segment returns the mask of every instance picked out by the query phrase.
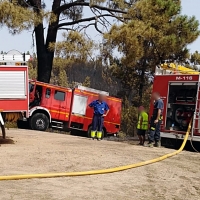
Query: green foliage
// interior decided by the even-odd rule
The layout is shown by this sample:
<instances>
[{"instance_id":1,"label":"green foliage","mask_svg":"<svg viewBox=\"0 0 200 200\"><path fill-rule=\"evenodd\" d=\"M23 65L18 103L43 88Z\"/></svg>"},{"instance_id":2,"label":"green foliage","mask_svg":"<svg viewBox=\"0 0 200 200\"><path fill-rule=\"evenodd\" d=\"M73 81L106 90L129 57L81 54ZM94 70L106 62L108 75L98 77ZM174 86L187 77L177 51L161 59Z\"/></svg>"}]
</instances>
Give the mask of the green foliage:
<instances>
[{"instance_id":1,"label":"green foliage","mask_svg":"<svg viewBox=\"0 0 200 200\"><path fill-rule=\"evenodd\" d=\"M181 8L179 0L141 0L136 3L134 7L130 8L127 15L131 19L121 25L113 25L109 33L105 34L104 37L106 41L104 46L107 46L108 51L103 54L110 58L112 75L119 79L123 86L123 90L121 93L121 97L123 98L122 129L127 131L128 134L132 134L136 128L137 120L137 106L144 105L148 111L149 109L151 90L151 82L153 78L155 67L160 64L165 60L172 62L175 60L181 63L186 61L189 57L187 46L189 44L196 40L200 33L198 29L199 24L195 17L189 17L180 15ZM121 57L116 59L112 53L116 53L112 50L115 49L120 53ZM198 53L190 57L197 62L198 60Z\"/></svg>"},{"instance_id":2,"label":"green foliage","mask_svg":"<svg viewBox=\"0 0 200 200\"><path fill-rule=\"evenodd\" d=\"M77 63L84 62L88 59L88 55L91 55L94 47L94 43L82 34L77 32L71 31L71 32L63 34L63 40L60 42L54 43L50 43L49 48L49 49L53 51L55 48L55 53L54 66L57 67L70 67L73 63Z\"/></svg>"},{"instance_id":3,"label":"green foliage","mask_svg":"<svg viewBox=\"0 0 200 200\"><path fill-rule=\"evenodd\" d=\"M37 59L35 55L33 55L33 57L32 61L29 61L28 63L29 75L29 79L36 80L37 78Z\"/></svg>"},{"instance_id":4,"label":"green foliage","mask_svg":"<svg viewBox=\"0 0 200 200\"><path fill-rule=\"evenodd\" d=\"M138 116L138 114L137 107L135 107L132 105L131 104L126 98L123 102L123 106L122 113L121 118L122 116L121 126L121 130L127 134L127 135L131 135L133 136L136 129L137 122Z\"/></svg>"},{"instance_id":5,"label":"green foliage","mask_svg":"<svg viewBox=\"0 0 200 200\"><path fill-rule=\"evenodd\" d=\"M60 69L59 71L58 78L58 85L60 86L67 87L70 85L68 83L66 71L64 69Z\"/></svg>"},{"instance_id":6,"label":"green foliage","mask_svg":"<svg viewBox=\"0 0 200 200\"><path fill-rule=\"evenodd\" d=\"M135 135L136 135L137 124L138 120L138 107L136 106L126 98L125 98L123 102L122 116L121 129L124 132L128 135L134 136ZM144 92L143 97L141 104L142 105L145 107L147 113L149 112L150 106L150 102L152 90L152 87L148 87ZM137 95L136 98L138 98Z\"/></svg>"},{"instance_id":7,"label":"green foliage","mask_svg":"<svg viewBox=\"0 0 200 200\"><path fill-rule=\"evenodd\" d=\"M191 58L190 59L191 63L193 63L195 65L200 65L200 54L197 50L195 53L191 54Z\"/></svg>"},{"instance_id":8,"label":"green foliage","mask_svg":"<svg viewBox=\"0 0 200 200\"><path fill-rule=\"evenodd\" d=\"M110 25L110 19L113 19L123 21L128 8L136 1L129 0L125 2L124 0L115 0L111 1L107 0L81 1L74 1L52 0L52 5L51 10L48 11L45 4L48 0L1 0L2 3L0 7L0 24L5 25L11 29L12 33L17 33L25 29L30 29L34 30L36 40L37 58L38 64L37 77L39 81L48 82L50 81L53 63L54 55L57 56L53 65L63 66L63 64L70 65L73 60L80 60L85 61L86 53L87 52L87 58L91 53L85 50L93 43L89 44L87 39L87 46L85 46L84 41L80 39L81 32L86 34L85 30L89 27L93 26L95 30L101 33ZM64 38L65 42L59 42L56 44L57 34L59 30L66 31ZM91 11L91 17L84 16L83 10L86 9ZM79 52L79 46L82 52L81 54L77 53L79 55L74 54L69 56L73 50L77 49ZM47 35L45 32L44 21L46 21L47 27ZM63 60L59 59L60 55L63 59L64 52L68 53L66 58L65 55ZM105 18L109 17L109 21Z\"/></svg>"},{"instance_id":9,"label":"green foliage","mask_svg":"<svg viewBox=\"0 0 200 200\"><path fill-rule=\"evenodd\" d=\"M125 95L128 99L133 101L133 105L137 106L143 102L143 94L146 89L150 87L150 82L156 66L160 64L165 60L184 62L188 57L188 52L187 45L196 40L200 33L198 29L199 25L198 21L193 17L190 18L186 16L180 15L180 1L176 0L140 0L135 5L135 6L129 9L128 14L131 20L119 26L115 25L113 26L108 34L105 34L106 44L109 49L117 49L121 53L121 58L117 60L112 58L112 72L121 82L126 90ZM109 50L108 54L112 57L112 51Z\"/></svg>"},{"instance_id":10,"label":"green foliage","mask_svg":"<svg viewBox=\"0 0 200 200\"><path fill-rule=\"evenodd\" d=\"M86 87L90 87L91 83L90 78L88 75L85 79L85 80L82 85Z\"/></svg>"},{"instance_id":11,"label":"green foliage","mask_svg":"<svg viewBox=\"0 0 200 200\"><path fill-rule=\"evenodd\" d=\"M31 10L27 9L13 3L8 2L10 1L4 0L0 0L0 25L6 25L13 34L18 33L26 29L28 29L32 28L34 24L38 24L39 23L41 19L40 20L36 14Z\"/></svg>"},{"instance_id":12,"label":"green foliage","mask_svg":"<svg viewBox=\"0 0 200 200\"><path fill-rule=\"evenodd\" d=\"M33 63L29 63L28 65L29 69L29 78L33 80L36 80L37 78L37 69L31 64Z\"/></svg>"}]
</instances>

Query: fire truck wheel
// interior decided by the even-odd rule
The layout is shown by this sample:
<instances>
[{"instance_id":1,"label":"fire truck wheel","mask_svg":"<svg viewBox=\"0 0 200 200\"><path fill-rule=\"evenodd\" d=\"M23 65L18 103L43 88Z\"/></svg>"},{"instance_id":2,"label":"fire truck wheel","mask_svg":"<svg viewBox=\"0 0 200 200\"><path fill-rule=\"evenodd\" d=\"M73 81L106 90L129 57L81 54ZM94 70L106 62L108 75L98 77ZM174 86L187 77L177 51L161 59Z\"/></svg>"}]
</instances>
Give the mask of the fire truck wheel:
<instances>
[{"instance_id":1,"label":"fire truck wheel","mask_svg":"<svg viewBox=\"0 0 200 200\"><path fill-rule=\"evenodd\" d=\"M49 126L49 120L47 116L45 114L41 113L37 113L33 115L30 120L30 125L33 130L45 131Z\"/></svg>"},{"instance_id":2,"label":"fire truck wheel","mask_svg":"<svg viewBox=\"0 0 200 200\"><path fill-rule=\"evenodd\" d=\"M91 135L92 127L90 126L87 133L87 137L90 138L91 138ZM103 139L105 137L105 133L103 129L102 132L102 138L100 139Z\"/></svg>"}]
</instances>

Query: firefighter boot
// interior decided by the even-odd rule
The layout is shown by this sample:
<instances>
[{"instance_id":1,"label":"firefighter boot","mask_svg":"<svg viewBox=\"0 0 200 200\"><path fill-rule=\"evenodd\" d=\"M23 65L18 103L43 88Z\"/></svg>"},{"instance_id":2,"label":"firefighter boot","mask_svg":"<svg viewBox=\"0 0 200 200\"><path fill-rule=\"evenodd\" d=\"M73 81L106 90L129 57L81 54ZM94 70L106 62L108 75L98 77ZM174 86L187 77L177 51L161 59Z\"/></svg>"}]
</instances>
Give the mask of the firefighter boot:
<instances>
[{"instance_id":1,"label":"firefighter boot","mask_svg":"<svg viewBox=\"0 0 200 200\"><path fill-rule=\"evenodd\" d=\"M96 131L93 131L92 129L91 133L91 137L94 141L96 135Z\"/></svg>"},{"instance_id":2,"label":"firefighter boot","mask_svg":"<svg viewBox=\"0 0 200 200\"><path fill-rule=\"evenodd\" d=\"M154 146L160 148L161 146L161 145L160 141L156 141Z\"/></svg>"},{"instance_id":3,"label":"firefighter boot","mask_svg":"<svg viewBox=\"0 0 200 200\"><path fill-rule=\"evenodd\" d=\"M102 137L102 133L103 132L99 131L97 133L97 140L100 141Z\"/></svg>"}]
</instances>

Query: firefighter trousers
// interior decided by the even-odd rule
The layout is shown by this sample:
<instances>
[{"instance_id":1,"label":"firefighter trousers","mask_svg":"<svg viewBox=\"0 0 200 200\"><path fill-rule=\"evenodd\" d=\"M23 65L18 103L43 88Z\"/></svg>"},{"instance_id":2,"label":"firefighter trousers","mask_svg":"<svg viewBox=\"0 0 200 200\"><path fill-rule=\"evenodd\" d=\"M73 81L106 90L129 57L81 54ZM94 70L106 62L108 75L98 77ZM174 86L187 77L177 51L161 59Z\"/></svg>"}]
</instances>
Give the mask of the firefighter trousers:
<instances>
[{"instance_id":1,"label":"firefighter trousers","mask_svg":"<svg viewBox=\"0 0 200 200\"><path fill-rule=\"evenodd\" d=\"M103 127L104 117L101 115L94 115L93 118L92 122L92 126L91 137L94 138L96 133L97 130L97 138L100 139L101 139L102 135L102 131Z\"/></svg>"},{"instance_id":2,"label":"firefighter trousers","mask_svg":"<svg viewBox=\"0 0 200 200\"><path fill-rule=\"evenodd\" d=\"M150 143L153 143L155 140L155 142L159 142L160 140L160 130L161 120L157 121L159 122L155 124L154 121L156 119L151 119L149 134L148 136L149 136L148 138Z\"/></svg>"}]
</instances>

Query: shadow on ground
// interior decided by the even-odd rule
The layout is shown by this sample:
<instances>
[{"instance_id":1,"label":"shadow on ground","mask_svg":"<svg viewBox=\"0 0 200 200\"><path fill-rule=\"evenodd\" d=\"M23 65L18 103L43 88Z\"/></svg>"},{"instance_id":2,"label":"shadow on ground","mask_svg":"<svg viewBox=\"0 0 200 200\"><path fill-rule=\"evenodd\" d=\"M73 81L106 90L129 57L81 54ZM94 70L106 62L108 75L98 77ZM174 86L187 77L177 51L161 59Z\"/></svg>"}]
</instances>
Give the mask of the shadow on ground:
<instances>
[{"instance_id":1,"label":"shadow on ground","mask_svg":"<svg viewBox=\"0 0 200 200\"><path fill-rule=\"evenodd\" d=\"M3 144L15 144L15 143L13 139L8 137L5 139L2 138L2 135L0 138L0 145Z\"/></svg>"}]
</instances>

